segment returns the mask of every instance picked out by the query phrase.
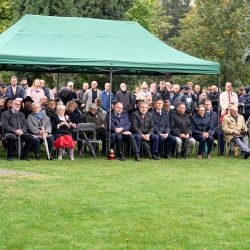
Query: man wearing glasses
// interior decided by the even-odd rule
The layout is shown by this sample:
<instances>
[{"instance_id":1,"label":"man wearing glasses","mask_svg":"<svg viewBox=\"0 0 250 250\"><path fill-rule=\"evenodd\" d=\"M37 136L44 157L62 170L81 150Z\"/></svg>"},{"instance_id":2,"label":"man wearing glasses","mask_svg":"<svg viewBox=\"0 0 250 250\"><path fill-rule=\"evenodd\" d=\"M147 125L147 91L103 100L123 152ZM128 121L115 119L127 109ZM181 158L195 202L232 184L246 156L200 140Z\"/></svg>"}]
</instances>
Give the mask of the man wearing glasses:
<instances>
[{"instance_id":1,"label":"man wearing glasses","mask_svg":"<svg viewBox=\"0 0 250 250\"><path fill-rule=\"evenodd\" d=\"M4 137L7 143L7 160L12 161L14 155L16 142L20 137L20 142L25 142L25 144L21 152L20 159L23 160L27 160L28 153L32 144L33 139L32 135L27 134L27 129L28 131L27 123L24 114L20 111L21 105L21 101L17 99L15 99L12 103L12 108L2 113L1 119L3 131L3 139Z\"/></svg>"},{"instance_id":2,"label":"man wearing glasses","mask_svg":"<svg viewBox=\"0 0 250 250\"><path fill-rule=\"evenodd\" d=\"M214 133L212 125L210 122L210 118L209 117L205 115L205 106L203 105L199 105L197 109L197 113L192 116L191 120L192 136L193 136L195 140L199 142L198 153L198 159L203 159L207 153L208 160L209 159L211 158L210 152L211 153L214 141L213 134ZM207 152L206 151L206 142L207 144Z\"/></svg>"}]
</instances>

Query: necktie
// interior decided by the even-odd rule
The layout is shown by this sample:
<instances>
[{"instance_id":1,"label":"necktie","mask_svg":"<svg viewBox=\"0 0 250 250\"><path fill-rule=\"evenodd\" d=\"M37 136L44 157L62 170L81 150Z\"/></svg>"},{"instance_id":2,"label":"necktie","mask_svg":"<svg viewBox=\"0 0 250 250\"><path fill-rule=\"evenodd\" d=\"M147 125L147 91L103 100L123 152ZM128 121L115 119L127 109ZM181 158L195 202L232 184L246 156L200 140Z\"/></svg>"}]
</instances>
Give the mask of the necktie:
<instances>
[{"instance_id":1,"label":"necktie","mask_svg":"<svg viewBox=\"0 0 250 250\"><path fill-rule=\"evenodd\" d=\"M14 86L13 91L14 96L16 96L16 86L15 88Z\"/></svg>"},{"instance_id":2,"label":"necktie","mask_svg":"<svg viewBox=\"0 0 250 250\"><path fill-rule=\"evenodd\" d=\"M229 91L228 95L228 99L230 103L231 101L231 96Z\"/></svg>"}]
</instances>

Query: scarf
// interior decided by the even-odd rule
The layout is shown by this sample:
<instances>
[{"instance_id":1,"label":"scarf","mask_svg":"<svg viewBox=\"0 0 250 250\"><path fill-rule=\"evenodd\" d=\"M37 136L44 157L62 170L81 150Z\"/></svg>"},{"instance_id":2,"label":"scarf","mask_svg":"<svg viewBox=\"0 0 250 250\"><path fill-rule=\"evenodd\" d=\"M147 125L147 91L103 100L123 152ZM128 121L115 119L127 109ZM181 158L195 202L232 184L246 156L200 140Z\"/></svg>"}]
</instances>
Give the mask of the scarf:
<instances>
[{"instance_id":1,"label":"scarf","mask_svg":"<svg viewBox=\"0 0 250 250\"><path fill-rule=\"evenodd\" d=\"M36 119L41 120L43 117L44 116L42 111L38 112L40 113L32 113L32 114Z\"/></svg>"}]
</instances>

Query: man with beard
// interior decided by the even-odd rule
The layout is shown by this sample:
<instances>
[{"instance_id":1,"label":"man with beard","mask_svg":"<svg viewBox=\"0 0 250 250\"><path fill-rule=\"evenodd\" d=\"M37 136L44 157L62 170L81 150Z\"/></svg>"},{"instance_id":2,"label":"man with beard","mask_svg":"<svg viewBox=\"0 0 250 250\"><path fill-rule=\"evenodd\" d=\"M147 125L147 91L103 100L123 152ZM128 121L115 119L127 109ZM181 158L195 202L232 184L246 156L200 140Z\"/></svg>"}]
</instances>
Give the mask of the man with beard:
<instances>
[{"instance_id":1,"label":"man with beard","mask_svg":"<svg viewBox=\"0 0 250 250\"><path fill-rule=\"evenodd\" d=\"M30 135L26 132L28 131L27 122L24 115L20 110L21 106L21 101L17 99L15 99L12 103L12 108L2 113L1 120L3 132L3 136L5 139L7 143L7 160L12 161L13 159L16 141L19 136L21 141L21 142L25 142L25 144L21 152L20 159L23 160L28 160L27 155L28 157L29 150L32 144L33 139L32 135Z\"/></svg>"},{"instance_id":2,"label":"man with beard","mask_svg":"<svg viewBox=\"0 0 250 250\"><path fill-rule=\"evenodd\" d=\"M124 108L124 111L128 111L127 112L133 109L133 105L134 105L133 101L133 97L130 91L127 90L126 85L125 83L121 83L120 85L120 89L116 94L116 98L115 98L117 101L122 103Z\"/></svg>"}]
</instances>

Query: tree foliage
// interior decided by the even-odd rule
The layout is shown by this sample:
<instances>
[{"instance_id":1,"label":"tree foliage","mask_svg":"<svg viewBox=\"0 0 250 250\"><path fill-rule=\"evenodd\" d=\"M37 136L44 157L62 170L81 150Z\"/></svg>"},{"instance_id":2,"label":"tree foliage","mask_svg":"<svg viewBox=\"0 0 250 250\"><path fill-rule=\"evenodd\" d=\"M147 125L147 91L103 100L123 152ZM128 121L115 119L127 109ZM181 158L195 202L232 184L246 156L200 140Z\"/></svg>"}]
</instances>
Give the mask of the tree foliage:
<instances>
[{"instance_id":1,"label":"tree foliage","mask_svg":"<svg viewBox=\"0 0 250 250\"><path fill-rule=\"evenodd\" d=\"M181 36L171 40L172 44L178 49L195 56L217 61L221 64L222 76L222 81L247 82L249 75L249 70L241 58L247 45L247 41L243 33L248 32L246 20L248 13L248 8L245 0L236 0L232 1L224 0L196 0L195 6L182 21Z\"/></svg>"},{"instance_id":2,"label":"tree foliage","mask_svg":"<svg viewBox=\"0 0 250 250\"><path fill-rule=\"evenodd\" d=\"M0 33L2 32L9 27L12 20L13 16L11 1L9 0L1 0L0 3Z\"/></svg>"},{"instance_id":3,"label":"tree foliage","mask_svg":"<svg viewBox=\"0 0 250 250\"><path fill-rule=\"evenodd\" d=\"M162 0L162 3L163 7L165 10L170 23L171 27L169 31L164 33L163 35L163 39L166 40L171 39L169 38L175 37L180 35L180 28L181 30L180 24L180 20L184 18L188 12L190 8L189 5L192 2L189 0Z\"/></svg>"},{"instance_id":4,"label":"tree foliage","mask_svg":"<svg viewBox=\"0 0 250 250\"><path fill-rule=\"evenodd\" d=\"M137 21L138 22L145 28L149 31L160 37L170 28L167 16L163 9L163 7L160 0L134 0L134 2L130 9L127 11L126 15L126 19L129 20Z\"/></svg>"}]
</instances>

